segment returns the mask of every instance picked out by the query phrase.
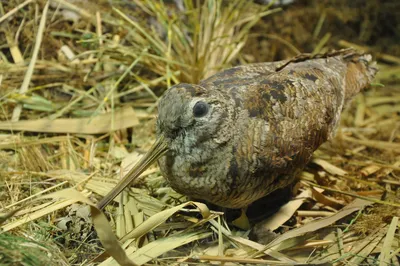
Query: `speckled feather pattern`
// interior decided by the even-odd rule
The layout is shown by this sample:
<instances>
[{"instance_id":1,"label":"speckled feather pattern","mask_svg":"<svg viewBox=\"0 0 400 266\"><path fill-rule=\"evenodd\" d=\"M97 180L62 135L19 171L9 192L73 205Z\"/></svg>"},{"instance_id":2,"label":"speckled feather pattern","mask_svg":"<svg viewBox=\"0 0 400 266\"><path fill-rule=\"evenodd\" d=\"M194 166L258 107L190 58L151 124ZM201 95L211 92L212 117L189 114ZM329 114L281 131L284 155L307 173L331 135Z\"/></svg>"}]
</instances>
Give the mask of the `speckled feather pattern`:
<instances>
[{"instance_id":1,"label":"speckled feather pattern","mask_svg":"<svg viewBox=\"0 0 400 266\"><path fill-rule=\"evenodd\" d=\"M279 188L289 185L309 161L314 151L324 142L333 137L338 126L342 110L353 97L370 83L376 73L376 69L369 55L361 55L352 50L344 50L316 57L302 55L292 60L268 63L262 63L235 67L221 72L197 84L179 84L172 87L166 92L159 104L159 116L157 122L157 135L164 134L170 150L159 161L160 169L175 190L191 197L205 200L224 207L233 208L241 208ZM209 104L210 108L206 117L194 118L192 111L194 104L200 100Z\"/></svg>"}]
</instances>

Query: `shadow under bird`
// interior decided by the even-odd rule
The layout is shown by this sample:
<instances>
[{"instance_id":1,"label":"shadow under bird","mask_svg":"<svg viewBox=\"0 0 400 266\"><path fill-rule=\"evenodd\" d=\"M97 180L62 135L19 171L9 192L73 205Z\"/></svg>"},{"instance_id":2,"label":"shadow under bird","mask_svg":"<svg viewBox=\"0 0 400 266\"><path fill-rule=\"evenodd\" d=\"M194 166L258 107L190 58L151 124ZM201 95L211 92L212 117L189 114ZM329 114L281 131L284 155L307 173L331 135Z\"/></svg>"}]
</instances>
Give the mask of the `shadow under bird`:
<instances>
[{"instance_id":1,"label":"shadow under bird","mask_svg":"<svg viewBox=\"0 0 400 266\"><path fill-rule=\"evenodd\" d=\"M162 173L174 190L195 199L201 199L223 207L232 208L242 208L278 189L290 185L298 174L310 160L313 153L321 144L333 137L339 124L341 113L350 100L371 82L377 70L369 55L361 54L351 49L347 49L316 56L300 55L290 60L276 62L252 64L230 68L214 75L197 84L178 84L167 90L160 101L158 108L159 113L156 126L157 139L151 148L120 182L97 204L101 210L150 165L157 160Z\"/></svg>"}]
</instances>

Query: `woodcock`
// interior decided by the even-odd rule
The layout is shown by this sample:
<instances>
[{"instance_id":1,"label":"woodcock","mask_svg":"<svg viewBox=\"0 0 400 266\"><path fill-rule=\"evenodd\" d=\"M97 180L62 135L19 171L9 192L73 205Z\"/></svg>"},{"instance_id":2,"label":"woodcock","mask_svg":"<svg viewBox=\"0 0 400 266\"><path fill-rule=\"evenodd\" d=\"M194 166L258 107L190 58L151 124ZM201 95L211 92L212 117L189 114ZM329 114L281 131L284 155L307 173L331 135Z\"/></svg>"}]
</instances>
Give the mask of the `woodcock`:
<instances>
[{"instance_id":1,"label":"woodcock","mask_svg":"<svg viewBox=\"0 0 400 266\"><path fill-rule=\"evenodd\" d=\"M178 84L167 90L159 103L157 125L157 141L142 159L98 205L102 209L135 178L157 159L162 173L168 180L172 188L195 199L202 199L220 206L230 208L243 208L260 198L278 189L289 185L310 160L313 153L321 144L333 137L338 127L341 113L345 107L356 94L369 85L377 71L375 64L371 62L371 56L362 54L350 49L333 52L319 56L301 55L291 60L267 63L261 63L235 67L220 72L196 84Z\"/></svg>"}]
</instances>

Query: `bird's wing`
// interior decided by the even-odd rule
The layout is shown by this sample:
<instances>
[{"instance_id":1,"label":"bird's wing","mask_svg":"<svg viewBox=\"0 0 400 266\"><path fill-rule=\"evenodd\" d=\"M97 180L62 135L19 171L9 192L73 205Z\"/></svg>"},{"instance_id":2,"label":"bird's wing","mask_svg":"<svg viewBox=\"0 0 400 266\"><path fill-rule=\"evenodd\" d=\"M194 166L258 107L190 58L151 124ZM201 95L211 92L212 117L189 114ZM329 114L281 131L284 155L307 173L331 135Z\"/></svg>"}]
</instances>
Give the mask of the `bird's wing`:
<instances>
[{"instance_id":1,"label":"bird's wing","mask_svg":"<svg viewBox=\"0 0 400 266\"><path fill-rule=\"evenodd\" d=\"M275 65L275 71L267 74L254 75L247 86L235 86L228 88L240 96L242 109L247 111L251 121L246 127L242 139L238 141L238 152L242 153L239 157L251 162L248 166L252 172L291 173L296 169L304 167L311 157L314 150L334 135L339 123L340 115L346 102L350 100L354 95L369 84L376 71L365 57L356 53L350 54L346 53L320 58L311 58L287 63L283 63L283 67L279 67L280 62ZM249 64L243 71L249 73L258 68Z\"/></svg>"}]
</instances>

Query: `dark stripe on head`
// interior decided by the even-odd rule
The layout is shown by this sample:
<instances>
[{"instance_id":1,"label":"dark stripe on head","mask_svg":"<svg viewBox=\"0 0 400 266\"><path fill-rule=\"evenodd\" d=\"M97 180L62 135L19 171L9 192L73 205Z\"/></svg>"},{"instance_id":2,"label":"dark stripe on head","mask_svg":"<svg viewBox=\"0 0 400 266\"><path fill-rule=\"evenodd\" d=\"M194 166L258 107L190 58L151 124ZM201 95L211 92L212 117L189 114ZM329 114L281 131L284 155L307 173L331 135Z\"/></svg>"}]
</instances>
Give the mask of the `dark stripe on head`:
<instances>
[{"instance_id":1,"label":"dark stripe on head","mask_svg":"<svg viewBox=\"0 0 400 266\"><path fill-rule=\"evenodd\" d=\"M193 97L199 96L206 92L206 90L202 87L198 85L182 83L175 86L177 87L175 88L184 90Z\"/></svg>"}]
</instances>

